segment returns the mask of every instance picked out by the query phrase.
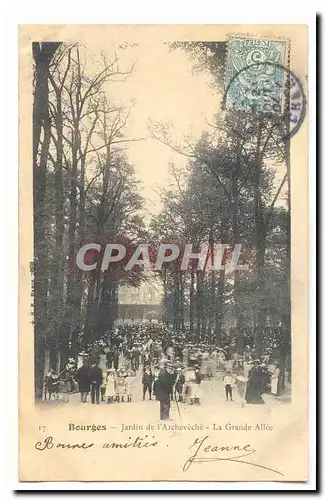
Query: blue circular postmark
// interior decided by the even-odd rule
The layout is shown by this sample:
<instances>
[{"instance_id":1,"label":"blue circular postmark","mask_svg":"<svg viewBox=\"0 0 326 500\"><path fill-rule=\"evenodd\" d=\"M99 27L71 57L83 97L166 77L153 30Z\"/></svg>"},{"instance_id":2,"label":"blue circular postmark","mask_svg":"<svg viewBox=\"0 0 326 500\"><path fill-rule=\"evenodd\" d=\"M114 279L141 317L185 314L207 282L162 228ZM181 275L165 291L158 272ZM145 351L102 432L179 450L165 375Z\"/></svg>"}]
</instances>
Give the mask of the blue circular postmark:
<instances>
[{"instance_id":1,"label":"blue circular postmark","mask_svg":"<svg viewBox=\"0 0 326 500\"><path fill-rule=\"evenodd\" d=\"M301 81L294 73L282 64L266 60L265 52L254 49L247 56L246 63L251 62L235 73L227 83L222 103L222 108L232 111L241 111L246 113L270 118L277 125L283 140L289 139L297 133L304 120L306 112L306 98Z\"/></svg>"}]
</instances>

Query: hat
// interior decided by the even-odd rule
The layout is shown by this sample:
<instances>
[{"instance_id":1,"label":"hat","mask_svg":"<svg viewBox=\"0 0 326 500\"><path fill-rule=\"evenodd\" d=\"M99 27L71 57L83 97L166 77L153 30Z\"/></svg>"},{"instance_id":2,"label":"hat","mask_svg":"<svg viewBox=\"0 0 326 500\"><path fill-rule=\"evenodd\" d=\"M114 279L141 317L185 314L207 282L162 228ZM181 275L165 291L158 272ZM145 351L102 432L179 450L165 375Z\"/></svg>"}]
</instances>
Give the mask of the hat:
<instances>
[{"instance_id":1,"label":"hat","mask_svg":"<svg viewBox=\"0 0 326 500\"><path fill-rule=\"evenodd\" d=\"M114 368L110 368L106 371L109 373L111 373L115 372L115 369Z\"/></svg>"}]
</instances>

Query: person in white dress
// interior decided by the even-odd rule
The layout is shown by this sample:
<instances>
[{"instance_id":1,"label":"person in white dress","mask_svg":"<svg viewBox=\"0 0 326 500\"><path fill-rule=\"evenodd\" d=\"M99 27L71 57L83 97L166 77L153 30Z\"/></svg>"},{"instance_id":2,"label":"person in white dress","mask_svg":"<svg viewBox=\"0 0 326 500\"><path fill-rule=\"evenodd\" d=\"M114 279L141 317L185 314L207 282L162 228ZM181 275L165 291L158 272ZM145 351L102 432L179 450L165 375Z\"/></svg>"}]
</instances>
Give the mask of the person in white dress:
<instances>
[{"instance_id":1,"label":"person in white dress","mask_svg":"<svg viewBox=\"0 0 326 500\"><path fill-rule=\"evenodd\" d=\"M188 404L200 404L201 399L202 397L202 393L200 385L201 380L200 371L198 365L193 366L195 367L188 367L185 371L184 375L185 379L184 388L184 401Z\"/></svg>"},{"instance_id":2,"label":"person in white dress","mask_svg":"<svg viewBox=\"0 0 326 500\"><path fill-rule=\"evenodd\" d=\"M108 370L107 375L106 382L105 395L104 395L107 401L107 403L112 402L116 395L116 381L115 370L112 368Z\"/></svg>"},{"instance_id":3,"label":"person in white dress","mask_svg":"<svg viewBox=\"0 0 326 500\"><path fill-rule=\"evenodd\" d=\"M279 395L278 394L278 383L280 374L279 363L275 363L275 369L271 376L271 394L273 394L275 396Z\"/></svg>"}]
</instances>

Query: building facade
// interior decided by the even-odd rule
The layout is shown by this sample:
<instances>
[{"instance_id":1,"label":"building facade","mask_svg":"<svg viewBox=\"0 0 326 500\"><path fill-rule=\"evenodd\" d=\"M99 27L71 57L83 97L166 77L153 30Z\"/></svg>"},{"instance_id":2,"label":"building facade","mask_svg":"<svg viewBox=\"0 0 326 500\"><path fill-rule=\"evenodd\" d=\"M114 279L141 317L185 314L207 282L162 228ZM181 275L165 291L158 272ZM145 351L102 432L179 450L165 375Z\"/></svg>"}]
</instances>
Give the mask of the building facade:
<instances>
[{"instance_id":1,"label":"building facade","mask_svg":"<svg viewBox=\"0 0 326 500\"><path fill-rule=\"evenodd\" d=\"M163 312L162 306L163 292L163 288L161 283L156 277L148 277L139 287L135 288L136 287L121 286L118 290L118 316L119 320L161 320Z\"/></svg>"}]
</instances>

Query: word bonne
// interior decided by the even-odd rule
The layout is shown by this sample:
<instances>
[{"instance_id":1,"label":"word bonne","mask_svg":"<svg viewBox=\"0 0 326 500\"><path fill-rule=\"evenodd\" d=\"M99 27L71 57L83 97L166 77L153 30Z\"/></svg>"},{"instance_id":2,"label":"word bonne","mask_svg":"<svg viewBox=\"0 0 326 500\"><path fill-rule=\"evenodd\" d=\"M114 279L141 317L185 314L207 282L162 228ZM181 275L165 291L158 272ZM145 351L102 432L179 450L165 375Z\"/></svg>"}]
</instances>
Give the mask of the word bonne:
<instances>
[{"instance_id":1,"label":"word bonne","mask_svg":"<svg viewBox=\"0 0 326 500\"><path fill-rule=\"evenodd\" d=\"M197 261L196 270L208 271L219 270L231 270L248 271L248 265L241 263L240 265L241 244L237 244L233 247L227 244L201 245L198 251L194 251L193 246L191 243L180 246L176 244L161 243L153 254L152 245L146 244L139 244L130 251L130 247L117 243L109 243L104 246L96 242L83 245L79 250L76 256L76 266L82 271L90 271L99 270L103 272L107 271L118 263L126 271L131 271L135 269L140 268L145 271L154 271L161 270L163 266L173 262L177 264L180 270L185 271L191 267L194 268L194 261Z\"/></svg>"}]
</instances>

